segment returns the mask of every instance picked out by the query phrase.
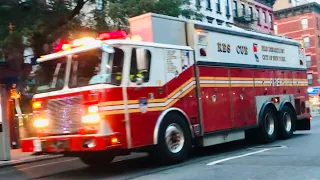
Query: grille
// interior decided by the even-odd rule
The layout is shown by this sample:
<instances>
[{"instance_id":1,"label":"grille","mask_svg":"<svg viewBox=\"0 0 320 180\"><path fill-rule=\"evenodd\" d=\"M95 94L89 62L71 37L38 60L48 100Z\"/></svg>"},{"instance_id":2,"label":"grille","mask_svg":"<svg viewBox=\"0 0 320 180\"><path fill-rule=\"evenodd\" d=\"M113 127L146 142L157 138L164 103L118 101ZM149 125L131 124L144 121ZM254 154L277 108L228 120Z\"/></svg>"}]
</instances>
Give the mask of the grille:
<instances>
[{"instance_id":1,"label":"grille","mask_svg":"<svg viewBox=\"0 0 320 180\"><path fill-rule=\"evenodd\" d=\"M50 121L50 128L51 134L65 134L76 133L81 126L81 119L83 114L82 101L82 96L75 96L77 97L72 97L57 99L52 100L48 101L47 108L47 115Z\"/></svg>"}]
</instances>

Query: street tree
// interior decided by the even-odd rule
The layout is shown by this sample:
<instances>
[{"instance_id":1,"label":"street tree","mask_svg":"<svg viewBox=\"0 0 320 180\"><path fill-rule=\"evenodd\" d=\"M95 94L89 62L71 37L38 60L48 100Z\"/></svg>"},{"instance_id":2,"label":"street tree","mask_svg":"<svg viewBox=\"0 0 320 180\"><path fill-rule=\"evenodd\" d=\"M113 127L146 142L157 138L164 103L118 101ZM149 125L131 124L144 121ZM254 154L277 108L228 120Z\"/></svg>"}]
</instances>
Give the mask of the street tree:
<instances>
[{"instance_id":1,"label":"street tree","mask_svg":"<svg viewBox=\"0 0 320 180\"><path fill-rule=\"evenodd\" d=\"M83 32L102 31L108 31L118 29L128 30L128 18L136 16L141 14L150 12L177 17L181 16L192 19L196 19L203 16L195 10L190 7L190 0L14 0L10 1L4 0L0 0L0 49L6 60L10 68L16 70L19 74L20 79L18 85L22 91L27 91L33 88L25 88L28 77L22 65L24 58L23 54L25 47L32 47L36 59L44 54L52 53L53 48L51 45L59 39L67 40L70 38L77 38L79 34L86 34Z\"/></svg>"}]
</instances>

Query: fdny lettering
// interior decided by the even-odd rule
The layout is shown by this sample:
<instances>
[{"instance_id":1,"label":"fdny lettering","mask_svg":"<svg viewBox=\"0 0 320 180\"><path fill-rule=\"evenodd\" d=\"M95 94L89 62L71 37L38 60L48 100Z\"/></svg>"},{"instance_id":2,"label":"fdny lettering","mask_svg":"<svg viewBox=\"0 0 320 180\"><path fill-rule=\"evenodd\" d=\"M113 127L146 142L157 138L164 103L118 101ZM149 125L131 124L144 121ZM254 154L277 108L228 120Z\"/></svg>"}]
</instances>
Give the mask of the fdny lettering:
<instances>
[{"instance_id":1,"label":"fdny lettering","mask_svg":"<svg viewBox=\"0 0 320 180\"><path fill-rule=\"evenodd\" d=\"M280 86L281 85L281 81L280 78L270 78L270 86Z\"/></svg>"},{"instance_id":2,"label":"fdny lettering","mask_svg":"<svg viewBox=\"0 0 320 180\"><path fill-rule=\"evenodd\" d=\"M237 46L237 49L236 50L238 54L247 55L248 55L248 50L247 46L239 46L241 45Z\"/></svg>"},{"instance_id":3,"label":"fdny lettering","mask_svg":"<svg viewBox=\"0 0 320 180\"><path fill-rule=\"evenodd\" d=\"M231 52L231 48L230 44L220 43L221 42L217 43L218 48L218 52L229 53Z\"/></svg>"}]
</instances>

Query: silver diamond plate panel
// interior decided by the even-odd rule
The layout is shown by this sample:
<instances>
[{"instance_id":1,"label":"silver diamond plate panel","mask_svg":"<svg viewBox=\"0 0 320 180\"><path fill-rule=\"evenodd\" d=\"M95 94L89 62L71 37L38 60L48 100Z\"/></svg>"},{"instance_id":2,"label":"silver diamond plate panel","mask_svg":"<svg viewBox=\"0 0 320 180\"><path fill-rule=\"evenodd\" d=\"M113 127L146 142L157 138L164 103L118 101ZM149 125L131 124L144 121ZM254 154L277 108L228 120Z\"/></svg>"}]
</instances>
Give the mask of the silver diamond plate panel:
<instances>
[{"instance_id":1,"label":"silver diamond plate panel","mask_svg":"<svg viewBox=\"0 0 320 180\"><path fill-rule=\"evenodd\" d=\"M50 128L51 134L62 134L77 133L79 128L81 127L81 119L83 114L83 110L82 103L83 99L82 96L77 96L73 97L70 97L51 100L48 101L47 108L47 114L48 118L50 121Z\"/></svg>"}]
</instances>

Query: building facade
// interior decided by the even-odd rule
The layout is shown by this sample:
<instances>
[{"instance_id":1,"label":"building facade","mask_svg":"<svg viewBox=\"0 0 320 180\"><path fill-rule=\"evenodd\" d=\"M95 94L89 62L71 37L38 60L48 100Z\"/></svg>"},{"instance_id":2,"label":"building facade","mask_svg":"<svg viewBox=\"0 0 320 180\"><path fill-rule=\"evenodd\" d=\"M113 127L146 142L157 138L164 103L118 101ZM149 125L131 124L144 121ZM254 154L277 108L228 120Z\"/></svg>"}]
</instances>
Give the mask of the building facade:
<instances>
[{"instance_id":1,"label":"building facade","mask_svg":"<svg viewBox=\"0 0 320 180\"><path fill-rule=\"evenodd\" d=\"M254 29L254 21L256 17L255 18L254 11L255 11L254 0L233 0L232 3L232 11L234 19L234 25L245 29Z\"/></svg>"},{"instance_id":2,"label":"building facade","mask_svg":"<svg viewBox=\"0 0 320 180\"><path fill-rule=\"evenodd\" d=\"M275 18L275 33L281 35L292 38L292 39L299 40L305 49L306 55L306 64L308 68L308 82L309 86L320 86L320 81L319 77L320 65L320 5L315 2L293 7L279 10L274 12Z\"/></svg>"},{"instance_id":3,"label":"building facade","mask_svg":"<svg viewBox=\"0 0 320 180\"><path fill-rule=\"evenodd\" d=\"M204 15L204 18L200 21L212 24L224 25L228 25L233 24L233 16L231 6L231 1L233 0L192 0L191 2L190 0L191 6L191 8L197 10Z\"/></svg>"},{"instance_id":4,"label":"building facade","mask_svg":"<svg viewBox=\"0 0 320 180\"><path fill-rule=\"evenodd\" d=\"M274 34L274 29L273 25L274 23L273 6L275 2L275 0L255 0L255 14L256 20L254 24L255 28L256 31L269 34Z\"/></svg>"},{"instance_id":5,"label":"building facade","mask_svg":"<svg viewBox=\"0 0 320 180\"><path fill-rule=\"evenodd\" d=\"M302 5L305 4L306 4L314 2L320 3L320 0L277 0L274 5L273 10L276 11L283 9L289 8Z\"/></svg>"}]
</instances>

